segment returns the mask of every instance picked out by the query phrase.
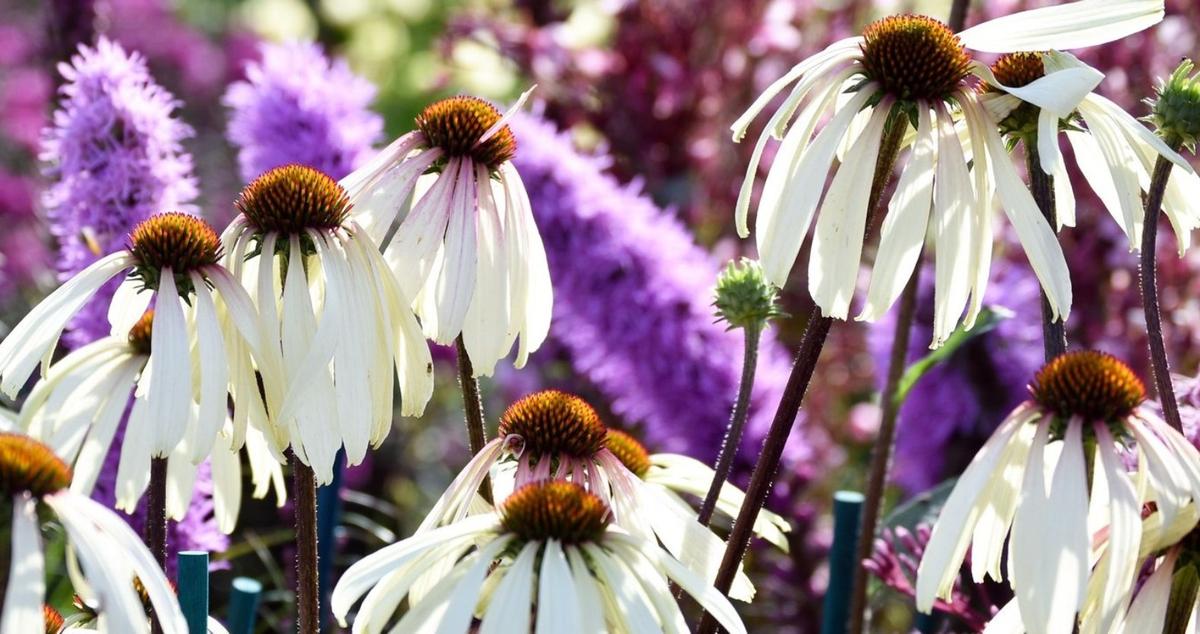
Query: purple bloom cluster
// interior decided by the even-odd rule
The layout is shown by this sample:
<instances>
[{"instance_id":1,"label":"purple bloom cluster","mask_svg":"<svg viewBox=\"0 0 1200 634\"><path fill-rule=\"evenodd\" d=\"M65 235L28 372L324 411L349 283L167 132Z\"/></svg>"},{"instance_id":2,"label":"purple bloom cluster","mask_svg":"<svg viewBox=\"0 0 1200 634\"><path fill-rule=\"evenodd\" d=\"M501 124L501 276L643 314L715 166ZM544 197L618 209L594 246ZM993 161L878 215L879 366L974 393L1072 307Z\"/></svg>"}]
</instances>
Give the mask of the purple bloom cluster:
<instances>
[{"instance_id":1,"label":"purple bloom cluster","mask_svg":"<svg viewBox=\"0 0 1200 634\"><path fill-rule=\"evenodd\" d=\"M621 186L607 173L609 158L584 156L554 126L532 115L519 115L511 124L520 147L514 162L525 181L547 253L556 296L551 335L565 351L577 373L592 383L619 417L640 428L651 450L686 453L708 462L717 454L738 384L741 359L741 335L713 322L711 301L719 264L695 243L685 227L642 195L636 186ZM764 337L742 457L752 460L771 420L788 373L787 356L772 338ZM822 431L806 425L801 419L787 448L785 468L812 474L826 467L827 441Z\"/></svg>"},{"instance_id":2,"label":"purple bloom cluster","mask_svg":"<svg viewBox=\"0 0 1200 634\"><path fill-rule=\"evenodd\" d=\"M1004 307L1016 314L1002 321L995 330L974 339L955 352L949 360L933 368L917 382L900 411L892 479L910 493L921 491L960 472L1008 413L1027 397L1026 385L1044 361L1040 323L1039 287L1035 276L1021 264L1008 262L995 266L985 301L990 307ZM933 309L933 271L928 267L922 271L918 299L918 309L911 332L908 359L910 364L927 354L932 331ZM871 327L867 340L881 381L885 375L895 329L895 310Z\"/></svg>"},{"instance_id":3,"label":"purple bloom cluster","mask_svg":"<svg viewBox=\"0 0 1200 634\"><path fill-rule=\"evenodd\" d=\"M180 143L192 134L191 128L171 116L179 103L150 77L143 56L125 51L121 46L102 37L94 47L81 46L78 55L58 67L65 80L52 125L44 134L41 158L46 164L45 174L52 182L43 199L59 249L59 270L65 280L101 256L126 247L127 233L142 219L161 211L195 211L189 203L197 196L197 184L192 172L192 160ZM109 333L105 310L117 283L115 279L75 320L67 343L79 345Z\"/></svg>"},{"instance_id":4,"label":"purple bloom cluster","mask_svg":"<svg viewBox=\"0 0 1200 634\"><path fill-rule=\"evenodd\" d=\"M246 67L246 80L233 83L225 94L223 102L232 109L228 132L229 139L237 147L241 177L247 182L271 168L290 163L310 165L338 179L346 175L373 152L371 147L383 134L382 118L368 109L377 91L370 82L353 74L344 61L327 59L318 45L306 43L262 46L262 60Z\"/></svg>"}]
</instances>

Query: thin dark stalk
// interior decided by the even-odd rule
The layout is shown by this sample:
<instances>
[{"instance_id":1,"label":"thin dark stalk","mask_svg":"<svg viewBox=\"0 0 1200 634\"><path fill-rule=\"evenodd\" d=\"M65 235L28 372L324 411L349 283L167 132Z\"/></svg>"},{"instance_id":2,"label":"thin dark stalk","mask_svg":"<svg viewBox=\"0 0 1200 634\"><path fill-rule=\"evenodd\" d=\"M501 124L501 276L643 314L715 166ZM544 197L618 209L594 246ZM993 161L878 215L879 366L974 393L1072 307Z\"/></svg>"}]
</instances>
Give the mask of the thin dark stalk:
<instances>
[{"instance_id":1,"label":"thin dark stalk","mask_svg":"<svg viewBox=\"0 0 1200 634\"><path fill-rule=\"evenodd\" d=\"M869 471L867 491L863 507L858 539L853 591L851 596L849 630L850 634L862 634L866 619L868 575L861 562L871 557L875 536L875 531L882 505L894 444L900 403L896 397L899 383L905 369L912 325L916 311L919 270L918 265L901 296L884 390L881 395L882 413L878 437L875 444Z\"/></svg>"},{"instance_id":2,"label":"thin dark stalk","mask_svg":"<svg viewBox=\"0 0 1200 634\"><path fill-rule=\"evenodd\" d=\"M287 453L292 471L296 537L296 594L298 631L302 634L316 634L319 630L319 583L317 537L316 494L315 475L311 467L301 462L290 449Z\"/></svg>"},{"instance_id":3,"label":"thin dark stalk","mask_svg":"<svg viewBox=\"0 0 1200 634\"><path fill-rule=\"evenodd\" d=\"M1037 149L1036 139L1027 139L1025 143L1027 165L1030 181L1030 189L1036 203L1053 231L1057 231L1057 219L1052 176L1042 170ZM1041 307L1043 326L1044 356L1047 362L1066 352L1067 344L1064 321L1055 318L1044 287L1041 291Z\"/></svg>"},{"instance_id":4,"label":"thin dark stalk","mask_svg":"<svg viewBox=\"0 0 1200 634\"><path fill-rule=\"evenodd\" d=\"M455 341L456 347L460 386L463 394L465 416L470 452L474 455L481 451L486 442L486 433L482 400L478 381L474 373L473 367L461 335ZM490 503L492 499L490 480L485 478L479 492L482 497Z\"/></svg>"},{"instance_id":5,"label":"thin dark stalk","mask_svg":"<svg viewBox=\"0 0 1200 634\"><path fill-rule=\"evenodd\" d=\"M718 458L716 463L712 482L699 512L698 520L704 527L709 525L721 490L728 477L734 459L738 452L748 412L748 408L756 373L761 326L753 325L744 329L744 349L742 370L738 393Z\"/></svg>"},{"instance_id":6,"label":"thin dark stalk","mask_svg":"<svg viewBox=\"0 0 1200 634\"><path fill-rule=\"evenodd\" d=\"M168 466L166 458L152 456L150 470L150 480L147 495L147 512L144 530L144 539L157 564L165 571L167 554L166 535L167 529L166 506L166 494ZM162 629L156 616L152 620L152 633L161 634Z\"/></svg>"},{"instance_id":7,"label":"thin dark stalk","mask_svg":"<svg viewBox=\"0 0 1200 634\"><path fill-rule=\"evenodd\" d=\"M1151 365L1157 392L1166 422L1176 430L1182 432L1181 420L1175 395L1173 389L1161 321L1156 275L1156 249L1157 227L1164 194L1173 165L1169 160L1159 155L1155 165L1145 203L1140 259L1140 276L1141 296L1146 323Z\"/></svg>"}]
</instances>

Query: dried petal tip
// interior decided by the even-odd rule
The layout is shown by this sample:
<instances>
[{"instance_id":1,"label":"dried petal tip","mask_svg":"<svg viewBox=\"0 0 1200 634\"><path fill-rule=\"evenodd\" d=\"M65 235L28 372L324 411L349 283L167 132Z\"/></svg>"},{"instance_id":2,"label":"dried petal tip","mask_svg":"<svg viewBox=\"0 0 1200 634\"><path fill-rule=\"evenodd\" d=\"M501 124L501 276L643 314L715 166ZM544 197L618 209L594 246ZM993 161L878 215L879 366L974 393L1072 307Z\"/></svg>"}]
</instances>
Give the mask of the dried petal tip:
<instances>
[{"instance_id":1,"label":"dried petal tip","mask_svg":"<svg viewBox=\"0 0 1200 634\"><path fill-rule=\"evenodd\" d=\"M547 390L529 395L512 404L501 417L498 430L499 436L503 438L514 436L522 440L524 452L530 452L531 457L564 455L576 458L587 458L604 448L606 441L606 428L593 408L584 400L576 396L556 390Z\"/></svg>"},{"instance_id":2,"label":"dried petal tip","mask_svg":"<svg viewBox=\"0 0 1200 634\"><path fill-rule=\"evenodd\" d=\"M151 338L153 325L154 309L148 309L129 331L128 336L128 344L139 354L149 356L151 351Z\"/></svg>"},{"instance_id":3,"label":"dried petal tip","mask_svg":"<svg viewBox=\"0 0 1200 634\"><path fill-rule=\"evenodd\" d=\"M1061 355L1044 366L1037 374L1029 387L1034 400L1044 408L1063 418L1078 416L1091 421L1113 421L1126 417L1145 400L1145 389L1142 382L1127 365L1111 355L1095 351L1075 351Z\"/></svg>"},{"instance_id":4,"label":"dried petal tip","mask_svg":"<svg viewBox=\"0 0 1200 634\"><path fill-rule=\"evenodd\" d=\"M155 215L138 224L129 235L130 251L138 260L140 268L157 272L169 266L175 274L184 273L218 263L221 253L221 240L215 230L201 218L180 212L170 212Z\"/></svg>"},{"instance_id":5,"label":"dried petal tip","mask_svg":"<svg viewBox=\"0 0 1200 634\"><path fill-rule=\"evenodd\" d=\"M311 167L293 164L274 168L262 174L243 189L234 205L259 232L272 232L287 235L302 234L309 229L330 230L341 227L350 212L351 204L347 193L333 178Z\"/></svg>"},{"instance_id":6,"label":"dried petal tip","mask_svg":"<svg viewBox=\"0 0 1200 634\"><path fill-rule=\"evenodd\" d=\"M9 497L26 492L38 497L52 494L69 487L71 479L71 470L49 447L36 440L20 434L0 433L0 491Z\"/></svg>"},{"instance_id":7,"label":"dried petal tip","mask_svg":"<svg viewBox=\"0 0 1200 634\"><path fill-rule=\"evenodd\" d=\"M610 511L600 498L589 492L579 485L568 481L550 480L526 485L512 493L502 504L499 511L501 524L509 532L526 541L543 542L554 538L566 544L575 544L598 541L603 535L609 522Z\"/></svg>"},{"instance_id":8,"label":"dried petal tip","mask_svg":"<svg viewBox=\"0 0 1200 634\"><path fill-rule=\"evenodd\" d=\"M482 143L478 142L485 132L501 119L501 113L491 104L481 99L468 96L459 96L439 101L426 107L415 119L416 127L425 137L430 146L440 148L449 157L469 157L475 162L494 170L513 157L516 150L516 140L507 124Z\"/></svg>"},{"instance_id":9,"label":"dried petal tip","mask_svg":"<svg viewBox=\"0 0 1200 634\"><path fill-rule=\"evenodd\" d=\"M731 328L761 327L770 319L785 316L776 303L778 289L767 280L762 268L757 261L742 257L741 262L730 262L719 275L716 288L714 305L718 319L728 322Z\"/></svg>"},{"instance_id":10,"label":"dried petal tip","mask_svg":"<svg viewBox=\"0 0 1200 634\"><path fill-rule=\"evenodd\" d=\"M888 93L899 100L943 100L957 88L968 73L971 60L958 37L944 24L929 17L918 15L890 16L875 22L864 29L861 62L869 79L878 83Z\"/></svg>"},{"instance_id":11,"label":"dried petal tip","mask_svg":"<svg viewBox=\"0 0 1200 634\"><path fill-rule=\"evenodd\" d=\"M1194 153L1200 137L1200 72L1190 75L1194 67L1192 60L1184 59L1168 79L1161 81L1157 91L1157 98L1151 101L1152 112L1148 119L1157 129L1157 133L1173 148L1184 147Z\"/></svg>"},{"instance_id":12,"label":"dried petal tip","mask_svg":"<svg viewBox=\"0 0 1200 634\"><path fill-rule=\"evenodd\" d=\"M625 467L640 478L644 476L650 467L650 461L649 454L645 447L631 435L621 431L609 429L607 433L606 445L609 451L623 463Z\"/></svg>"}]
</instances>

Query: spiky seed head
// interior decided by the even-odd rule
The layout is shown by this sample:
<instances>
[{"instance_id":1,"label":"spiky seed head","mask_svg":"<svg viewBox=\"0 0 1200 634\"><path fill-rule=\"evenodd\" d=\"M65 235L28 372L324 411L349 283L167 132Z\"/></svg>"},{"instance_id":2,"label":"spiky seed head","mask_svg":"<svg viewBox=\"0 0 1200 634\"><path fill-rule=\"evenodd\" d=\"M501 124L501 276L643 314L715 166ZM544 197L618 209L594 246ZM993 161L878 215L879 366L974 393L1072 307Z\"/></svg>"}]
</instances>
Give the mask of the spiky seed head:
<instances>
[{"instance_id":1,"label":"spiky seed head","mask_svg":"<svg viewBox=\"0 0 1200 634\"><path fill-rule=\"evenodd\" d=\"M1149 120L1156 128L1159 135L1172 147L1183 147L1194 153L1200 137L1200 72L1192 74L1194 66L1191 60L1183 59L1167 80L1161 80L1157 90L1157 98L1149 102L1152 110Z\"/></svg>"},{"instance_id":2,"label":"spiky seed head","mask_svg":"<svg viewBox=\"0 0 1200 634\"><path fill-rule=\"evenodd\" d=\"M606 428L593 408L580 397L556 390L546 390L526 396L512 404L501 417L498 430L499 436L503 438L514 436L521 440L525 452L531 452L531 457L552 456L565 456L575 458L587 458L604 448L606 440Z\"/></svg>"},{"instance_id":3,"label":"spiky seed head","mask_svg":"<svg viewBox=\"0 0 1200 634\"><path fill-rule=\"evenodd\" d=\"M49 446L22 434L0 433L0 492L9 497L26 492L36 497L43 497L65 489L70 485L71 471L67 464L53 452Z\"/></svg>"},{"instance_id":4,"label":"spiky seed head","mask_svg":"<svg viewBox=\"0 0 1200 634\"><path fill-rule=\"evenodd\" d=\"M442 149L447 157L468 157L473 161L494 171L516 154L516 139L508 125L504 126L483 143L477 143L483 134L503 116L490 102L471 96L457 96L436 102L426 107L415 119L416 128L424 134L430 146Z\"/></svg>"},{"instance_id":5,"label":"spiky seed head","mask_svg":"<svg viewBox=\"0 0 1200 634\"><path fill-rule=\"evenodd\" d=\"M199 217L179 212L168 212L151 216L137 225L129 235L129 251L138 259L138 269L157 272L169 266L175 274L182 274L216 264L221 257L221 241L219 235L209 224Z\"/></svg>"},{"instance_id":6,"label":"spiky seed head","mask_svg":"<svg viewBox=\"0 0 1200 634\"><path fill-rule=\"evenodd\" d=\"M920 15L901 15L884 18L869 25L863 32L862 55L861 62L869 79L878 83L888 94L902 101L923 100L944 100L957 88L968 73L971 60L960 40L946 25L934 19Z\"/></svg>"},{"instance_id":7,"label":"spiky seed head","mask_svg":"<svg viewBox=\"0 0 1200 634\"><path fill-rule=\"evenodd\" d=\"M151 345L154 311L153 309L147 309L135 324L130 329L127 339L130 346L135 352L142 355L149 356L151 352Z\"/></svg>"},{"instance_id":8,"label":"spiky seed head","mask_svg":"<svg viewBox=\"0 0 1200 634\"><path fill-rule=\"evenodd\" d=\"M302 234L310 229L331 230L341 227L349 215L351 204L347 193L337 181L319 170L304 165L292 164L271 169L259 176L242 190L234 204L257 232L289 235Z\"/></svg>"},{"instance_id":9,"label":"spiky seed head","mask_svg":"<svg viewBox=\"0 0 1200 634\"><path fill-rule=\"evenodd\" d=\"M1127 416L1146 399L1144 384L1127 365L1108 353L1086 350L1065 353L1046 364L1036 375L1029 388L1034 400L1045 409L1062 418L1077 416L1090 421L1117 421Z\"/></svg>"},{"instance_id":10,"label":"spiky seed head","mask_svg":"<svg viewBox=\"0 0 1200 634\"><path fill-rule=\"evenodd\" d=\"M567 544L577 544L597 541L603 536L610 519L610 510L601 499L576 483L560 480L546 480L525 485L511 494L501 505L499 510L501 525L510 533L514 534L524 541L544 541L555 539Z\"/></svg>"},{"instance_id":11,"label":"spiky seed head","mask_svg":"<svg viewBox=\"0 0 1200 634\"><path fill-rule=\"evenodd\" d=\"M645 447L631 435L622 431L612 429L608 429L606 443L608 450L624 464L624 466L640 478L645 476L651 466L649 454Z\"/></svg>"},{"instance_id":12,"label":"spiky seed head","mask_svg":"<svg viewBox=\"0 0 1200 634\"><path fill-rule=\"evenodd\" d=\"M759 262L748 258L743 258L738 262L731 262L723 269L718 278L715 293L714 307L716 316L719 321L726 321L730 328L761 328L770 319L785 316L776 303L778 289L768 280Z\"/></svg>"}]
</instances>

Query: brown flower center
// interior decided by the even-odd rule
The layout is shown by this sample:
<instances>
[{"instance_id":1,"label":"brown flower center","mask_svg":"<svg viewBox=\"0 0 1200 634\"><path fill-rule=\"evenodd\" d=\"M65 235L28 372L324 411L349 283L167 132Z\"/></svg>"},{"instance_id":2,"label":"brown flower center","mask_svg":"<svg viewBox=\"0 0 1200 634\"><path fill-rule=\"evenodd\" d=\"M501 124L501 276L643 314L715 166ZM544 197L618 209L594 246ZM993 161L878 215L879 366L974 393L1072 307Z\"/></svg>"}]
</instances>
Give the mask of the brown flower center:
<instances>
[{"instance_id":1,"label":"brown flower center","mask_svg":"<svg viewBox=\"0 0 1200 634\"><path fill-rule=\"evenodd\" d=\"M610 512L601 499L575 483L557 480L531 483L512 493L499 508L501 525L508 531L525 541L543 541L555 539L567 544L575 544L598 541L602 536L609 522Z\"/></svg>"},{"instance_id":2,"label":"brown flower center","mask_svg":"<svg viewBox=\"0 0 1200 634\"><path fill-rule=\"evenodd\" d=\"M507 124L482 143L477 143L483 134L503 116L493 105L481 99L469 96L458 96L436 102L425 108L415 119L416 128L424 134L430 146L442 149L448 157L468 157L475 162L494 170L514 156L516 149L516 140Z\"/></svg>"},{"instance_id":3,"label":"brown flower center","mask_svg":"<svg viewBox=\"0 0 1200 634\"><path fill-rule=\"evenodd\" d=\"M0 433L0 491L10 497L26 491L38 498L55 493L68 487L71 480L71 469L49 447L36 440L20 434Z\"/></svg>"},{"instance_id":4,"label":"brown flower center","mask_svg":"<svg viewBox=\"0 0 1200 634\"><path fill-rule=\"evenodd\" d=\"M648 452L643 445L629 434L618 430L609 429L607 433L607 448L632 472L640 478L645 476L651 465Z\"/></svg>"},{"instance_id":5,"label":"brown flower center","mask_svg":"<svg viewBox=\"0 0 1200 634\"><path fill-rule=\"evenodd\" d=\"M991 67L991 71L999 83L1009 87L1023 87L1044 76L1045 70L1042 52L1018 52L1002 55Z\"/></svg>"},{"instance_id":6,"label":"brown flower center","mask_svg":"<svg viewBox=\"0 0 1200 634\"><path fill-rule=\"evenodd\" d=\"M301 234L310 229L329 230L339 228L349 215L351 204L346 192L334 179L320 171L307 166L293 164L275 168L262 174L244 188L235 202L235 206L258 231L290 235Z\"/></svg>"},{"instance_id":7,"label":"brown flower center","mask_svg":"<svg viewBox=\"0 0 1200 634\"><path fill-rule=\"evenodd\" d=\"M1095 351L1074 351L1061 355L1044 366L1037 374L1029 387L1034 400L1044 408L1063 418L1078 416L1094 421L1112 421L1127 416L1145 400L1145 389L1142 382L1127 365L1108 354Z\"/></svg>"},{"instance_id":8,"label":"brown flower center","mask_svg":"<svg viewBox=\"0 0 1200 634\"><path fill-rule=\"evenodd\" d=\"M593 408L584 400L576 396L556 390L547 390L529 395L512 404L501 417L498 432L501 438L512 436L519 437L523 442L524 450L534 457L563 455L575 458L587 458L604 448L606 439L606 428Z\"/></svg>"},{"instance_id":9,"label":"brown flower center","mask_svg":"<svg viewBox=\"0 0 1200 634\"><path fill-rule=\"evenodd\" d=\"M175 274L181 274L218 263L221 252L221 240L216 231L201 218L180 212L169 212L152 216L136 226L130 234L130 252L138 259L139 269L158 272L169 266Z\"/></svg>"},{"instance_id":10,"label":"brown flower center","mask_svg":"<svg viewBox=\"0 0 1200 634\"><path fill-rule=\"evenodd\" d=\"M143 315L131 328L128 334L128 343L137 353L148 356L151 352L151 343L154 313L154 309L147 309Z\"/></svg>"},{"instance_id":11,"label":"brown flower center","mask_svg":"<svg viewBox=\"0 0 1200 634\"><path fill-rule=\"evenodd\" d=\"M929 17L918 15L904 15L885 18L872 23L864 30L861 62L868 78L880 84L887 93L900 100L923 100L945 99L967 75L971 60L958 37L944 24Z\"/></svg>"}]
</instances>

